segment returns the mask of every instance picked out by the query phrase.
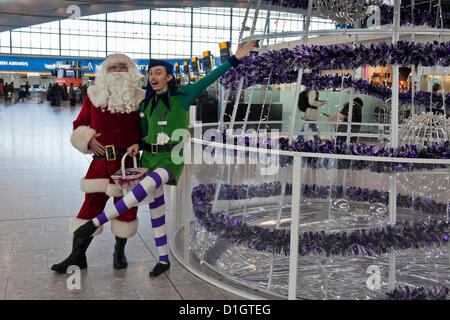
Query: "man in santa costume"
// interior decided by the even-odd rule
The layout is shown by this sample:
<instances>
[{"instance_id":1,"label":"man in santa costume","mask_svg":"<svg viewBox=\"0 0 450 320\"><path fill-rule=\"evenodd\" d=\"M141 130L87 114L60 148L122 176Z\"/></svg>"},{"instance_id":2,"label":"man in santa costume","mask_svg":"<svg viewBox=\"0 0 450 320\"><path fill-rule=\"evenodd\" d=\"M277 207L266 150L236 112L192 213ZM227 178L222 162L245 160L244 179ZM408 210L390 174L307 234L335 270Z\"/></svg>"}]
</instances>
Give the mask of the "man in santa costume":
<instances>
[{"instance_id":1,"label":"man in santa costume","mask_svg":"<svg viewBox=\"0 0 450 320\"><path fill-rule=\"evenodd\" d=\"M70 230L71 234L82 225L102 212L109 198L114 196L114 203L123 197L123 192L113 181L110 176L120 169L122 156L127 153L127 149L141 139L139 105L145 96L145 91L137 87L140 79L137 65L127 56L122 54L112 54L106 58L96 76L96 85L88 88L87 95L79 115L73 123L73 132L71 138L71 143L76 149L85 154L92 154L93 158L86 175L81 181L81 190L86 193L84 202L76 218L72 218L70 222ZM128 267L124 250L127 239L136 234L138 225L137 212L137 206L130 209L111 223L111 230L116 240L113 261L114 268L121 269ZM102 233L102 228L98 228L94 235L88 238L73 237L72 253L63 262L54 265L50 268L58 273L66 273L67 267L71 265L76 265L82 269L87 267L86 251L94 236Z\"/></svg>"}]
</instances>

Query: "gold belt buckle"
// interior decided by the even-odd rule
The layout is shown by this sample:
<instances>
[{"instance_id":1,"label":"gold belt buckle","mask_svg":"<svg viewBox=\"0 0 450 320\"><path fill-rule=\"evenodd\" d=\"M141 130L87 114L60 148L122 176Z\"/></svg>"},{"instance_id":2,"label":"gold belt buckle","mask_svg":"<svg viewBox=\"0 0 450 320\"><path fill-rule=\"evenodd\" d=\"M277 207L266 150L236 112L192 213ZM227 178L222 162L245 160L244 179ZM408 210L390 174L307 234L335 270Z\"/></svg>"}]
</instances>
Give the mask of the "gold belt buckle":
<instances>
[{"instance_id":1,"label":"gold belt buckle","mask_svg":"<svg viewBox=\"0 0 450 320\"><path fill-rule=\"evenodd\" d=\"M112 161L116 160L116 153L114 145L107 145L106 147L105 145L106 153L106 160L108 161Z\"/></svg>"}]
</instances>

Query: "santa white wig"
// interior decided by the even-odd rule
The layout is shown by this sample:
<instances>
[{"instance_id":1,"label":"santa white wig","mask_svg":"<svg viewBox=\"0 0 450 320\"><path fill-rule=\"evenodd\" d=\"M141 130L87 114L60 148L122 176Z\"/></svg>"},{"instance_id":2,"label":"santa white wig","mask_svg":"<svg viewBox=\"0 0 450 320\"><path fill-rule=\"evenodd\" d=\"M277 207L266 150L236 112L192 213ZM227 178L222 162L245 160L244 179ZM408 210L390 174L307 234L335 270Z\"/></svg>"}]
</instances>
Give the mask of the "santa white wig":
<instances>
[{"instance_id":1,"label":"santa white wig","mask_svg":"<svg viewBox=\"0 0 450 320\"><path fill-rule=\"evenodd\" d=\"M136 98L136 92L140 78L138 67L129 57L123 54L110 54L105 60L96 72L96 85L89 87L88 92L89 98L96 107L101 107L105 111L107 110L112 113L118 112L123 113L128 113L138 110L139 102ZM128 72L109 72L109 68L117 65L123 65L127 67Z\"/></svg>"}]
</instances>

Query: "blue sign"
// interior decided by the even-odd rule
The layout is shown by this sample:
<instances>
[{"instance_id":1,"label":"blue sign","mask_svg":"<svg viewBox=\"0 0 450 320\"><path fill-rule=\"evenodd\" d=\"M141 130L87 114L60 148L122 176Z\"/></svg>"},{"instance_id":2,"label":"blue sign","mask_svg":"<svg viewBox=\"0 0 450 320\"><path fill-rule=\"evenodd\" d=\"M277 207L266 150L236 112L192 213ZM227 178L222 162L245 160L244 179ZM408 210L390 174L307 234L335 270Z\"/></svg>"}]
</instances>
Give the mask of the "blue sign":
<instances>
[{"instance_id":1,"label":"blue sign","mask_svg":"<svg viewBox=\"0 0 450 320\"><path fill-rule=\"evenodd\" d=\"M11 56L0 56L0 70L11 71L23 71L44 72L48 72L52 69L47 68L46 65L49 66L53 65L63 60L71 60L62 58L47 58ZM84 67L88 67L85 71L94 73L96 68L101 64L103 60L85 59L78 59L74 58L73 61L80 61L83 68Z\"/></svg>"},{"instance_id":2,"label":"blue sign","mask_svg":"<svg viewBox=\"0 0 450 320\"><path fill-rule=\"evenodd\" d=\"M31 57L9 56L0 56L0 70L4 71L41 72L50 72L53 64L54 65L63 61L76 61L81 62L81 66L84 72L91 73L95 73L97 69L105 59L93 59L71 58L51 58ZM141 71L143 67L147 68L150 60L134 60ZM178 59L174 60L165 60L173 65L178 62L182 66L184 61L188 61L191 66L192 66L190 59ZM216 66L220 65L220 59L216 57Z\"/></svg>"}]
</instances>

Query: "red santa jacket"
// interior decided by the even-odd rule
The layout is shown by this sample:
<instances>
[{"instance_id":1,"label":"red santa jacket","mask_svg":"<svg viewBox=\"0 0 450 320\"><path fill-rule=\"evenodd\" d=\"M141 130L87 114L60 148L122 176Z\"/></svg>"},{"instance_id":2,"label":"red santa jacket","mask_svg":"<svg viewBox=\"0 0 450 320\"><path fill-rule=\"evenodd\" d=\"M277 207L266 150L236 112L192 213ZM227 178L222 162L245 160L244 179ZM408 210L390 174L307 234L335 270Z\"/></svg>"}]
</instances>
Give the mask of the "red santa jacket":
<instances>
[{"instance_id":1,"label":"red santa jacket","mask_svg":"<svg viewBox=\"0 0 450 320\"><path fill-rule=\"evenodd\" d=\"M117 148L126 149L133 144L138 142L141 137L141 133L139 115L139 104L145 96L145 91L137 87L135 97L136 106L135 111L128 113L112 113L107 110L100 107L102 105L101 96L97 93L98 89L94 86L89 88L88 93L81 110L77 118L73 123L73 132L71 138L72 145L81 152L85 154L91 154L88 144L92 137L97 133L102 133L96 139L103 145L113 145ZM123 196L122 192L109 177L120 169L121 159L114 160L116 161L93 160L86 175L81 181L81 187L82 191L90 193L97 192L103 192L111 196Z\"/></svg>"}]
</instances>

